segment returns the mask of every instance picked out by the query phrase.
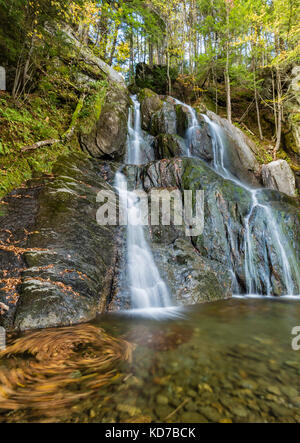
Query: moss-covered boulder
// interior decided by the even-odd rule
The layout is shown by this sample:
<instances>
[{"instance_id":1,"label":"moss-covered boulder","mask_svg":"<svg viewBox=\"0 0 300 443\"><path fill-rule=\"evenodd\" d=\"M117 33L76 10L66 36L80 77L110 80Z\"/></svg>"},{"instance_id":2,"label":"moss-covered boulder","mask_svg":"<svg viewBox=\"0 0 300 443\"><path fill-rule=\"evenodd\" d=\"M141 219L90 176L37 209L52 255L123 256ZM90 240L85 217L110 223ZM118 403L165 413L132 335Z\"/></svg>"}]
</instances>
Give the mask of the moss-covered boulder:
<instances>
[{"instance_id":1,"label":"moss-covered boulder","mask_svg":"<svg viewBox=\"0 0 300 443\"><path fill-rule=\"evenodd\" d=\"M295 177L292 170L287 161L283 160L278 160L262 166L262 177L264 185L268 188L277 190L293 197L296 197Z\"/></svg>"},{"instance_id":2,"label":"moss-covered boulder","mask_svg":"<svg viewBox=\"0 0 300 443\"><path fill-rule=\"evenodd\" d=\"M155 156L156 159L162 159L178 157L184 157L187 153L187 147L186 143L184 139L177 135L164 134L160 134L160 135L156 137L154 146Z\"/></svg>"},{"instance_id":3,"label":"moss-covered boulder","mask_svg":"<svg viewBox=\"0 0 300 443\"><path fill-rule=\"evenodd\" d=\"M90 128L83 128L80 135L80 144L83 150L88 153L93 157L98 158L106 158L118 160L123 159L126 151L127 130L128 116L130 101L127 89L122 86L114 84L108 87L107 93L103 104L98 111L99 117L95 124Z\"/></svg>"},{"instance_id":4,"label":"moss-covered boulder","mask_svg":"<svg viewBox=\"0 0 300 443\"><path fill-rule=\"evenodd\" d=\"M151 127L151 122L153 114L161 110L163 106L163 103L159 95L147 88L140 91L138 95L138 98L141 104L141 116L142 128L146 131L150 131Z\"/></svg>"},{"instance_id":5,"label":"moss-covered boulder","mask_svg":"<svg viewBox=\"0 0 300 443\"><path fill-rule=\"evenodd\" d=\"M150 133L155 136L162 134L177 135L177 127L176 112L174 104L169 102L170 101L165 100L161 109L153 114L152 116L150 128Z\"/></svg>"}]
</instances>

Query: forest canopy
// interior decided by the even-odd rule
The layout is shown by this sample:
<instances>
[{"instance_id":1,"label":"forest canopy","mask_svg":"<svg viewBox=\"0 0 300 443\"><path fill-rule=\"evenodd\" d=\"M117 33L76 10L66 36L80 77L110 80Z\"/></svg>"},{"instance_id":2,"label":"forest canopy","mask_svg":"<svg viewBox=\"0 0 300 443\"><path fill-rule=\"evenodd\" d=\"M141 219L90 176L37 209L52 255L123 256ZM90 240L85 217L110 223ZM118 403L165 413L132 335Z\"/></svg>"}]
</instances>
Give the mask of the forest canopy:
<instances>
[{"instance_id":1,"label":"forest canopy","mask_svg":"<svg viewBox=\"0 0 300 443\"><path fill-rule=\"evenodd\" d=\"M262 105L273 113L276 143L275 152L280 148L284 104L288 99L288 74L299 61L300 51L300 3L296 0L167 0L99 0L76 0L70 1L38 0L34 1L18 0L0 0L0 64L6 68L8 89L16 99L32 92L45 72L46 67L66 45L59 30L67 26L73 29L83 45L88 45L94 54L122 73L129 83L135 83L135 68L137 64L155 65L158 73L166 84L166 93L172 94L175 82L183 100L195 102L203 90L210 90L217 113L219 105L225 105L228 120L232 122L232 90L240 88L247 91L256 109L259 139L263 139L263 130L260 118L260 109ZM144 86L154 86L146 82ZM48 31L55 28L55 33ZM75 64L70 60L70 67Z\"/></svg>"}]
</instances>

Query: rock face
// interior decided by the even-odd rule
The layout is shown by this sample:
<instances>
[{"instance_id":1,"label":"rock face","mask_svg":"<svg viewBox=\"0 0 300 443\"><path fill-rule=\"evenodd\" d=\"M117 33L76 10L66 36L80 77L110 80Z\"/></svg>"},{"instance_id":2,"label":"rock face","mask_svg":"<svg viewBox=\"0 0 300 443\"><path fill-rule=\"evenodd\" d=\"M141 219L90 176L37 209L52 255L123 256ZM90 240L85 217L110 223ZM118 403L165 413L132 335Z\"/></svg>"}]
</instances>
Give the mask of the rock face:
<instances>
[{"instance_id":1,"label":"rock face","mask_svg":"<svg viewBox=\"0 0 300 443\"><path fill-rule=\"evenodd\" d=\"M209 110L206 115L224 130L228 139L227 152L227 156L224 160L225 165L230 171L234 175L242 181L252 185L258 186L260 183L260 167L258 162L253 154L257 153L257 149L255 145L240 129L229 123L227 119L224 119Z\"/></svg>"},{"instance_id":2,"label":"rock face","mask_svg":"<svg viewBox=\"0 0 300 443\"><path fill-rule=\"evenodd\" d=\"M154 188L164 188L186 190L205 190L205 221L203 234L189 239L178 227L151 227L151 245L155 255L156 261L178 301L190 303L196 301L230 297L232 289L232 277L235 273L239 289L242 293L246 292L245 258L245 239L246 218L250 211L253 203L251 193L245 189L219 176L201 160L190 158L165 160L142 167L136 175L138 182L147 192ZM284 294L285 289L285 274L278 251L278 245L273 230L273 226L269 223L263 206L258 206L253 212L250 223L255 261L261 293L267 294L266 275L271 280L274 295ZM256 196L263 205L268 204L274 218L288 239L292 248L288 250L290 263L300 263L300 244L299 240L300 224L296 201L275 191L263 190ZM296 264L292 271L296 291L300 289L299 277Z\"/></svg>"},{"instance_id":3,"label":"rock face","mask_svg":"<svg viewBox=\"0 0 300 443\"><path fill-rule=\"evenodd\" d=\"M125 87L111 84L106 96L104 105L102 107L100 115L95 127L91 131L89 134L80 134L80 143L83 151L88 152L91 156L96 158L115 159L120 160L124 158L126 148L127 130L128 112L130 103L128 93Z\"/></svg>"},{"instance_id":4,"label":"rock face","mask_svg":"<svg viewBox=\"0 0 300 443\"><path fill-rule=\"evenodd\" d=\"M108 79L112 84L116 84L121 87L125 88L126 84L124 78L116 71L102 60L94 55L91 51L89 51L83 46L81 41L78 40L75 34L70 26L65 25L63 31L70 44L74 46L80 50L79 56L84 62L97 69L103 72L104 76L108 78ZM51 28L49 31L52 32Z\"/></svg>"},{"instance_id":5,"label":"rock face","mask_svg":"<svg viewBox=\"0 0 300 443\"><path fill-rule=\"evenodd\" d=\"M295 198L296 194L295 177L288 163L284 160L278 160L262 166L262 177L265 187L272 189L277 190Z\"/></svg>"},{"instance_id":6,"label":"rock face","mask_svg":"<svg viewBox=\"0 0 300 443\"><path fill-rule=\"evenodd\" d=\"M156 136L160 134L177 135L177 131L176 114L175 108L173 104L164 100L162 108L158 111L154 113L151 119L150 132L152 135Z\"/></svg>"},{"instance_id":7,"label":"rock face","mask_svg":"<svg viewBox=\"0 0 300 443\"><path fill-rule=\"evenodd\" d=\"M151 226L151 231L147 239L153 252L156 263L164 279L168 285L174 301L178 304L193 304L227 298L232 296L232 276L225 260L221 262L199 252L193 244L193 238L186 235L186 226L175 226L173 221L170 226ZM185 159L155 161L149 165L138 167L125 167L124 172L129 177L135 177L135 182L130 183L132 187L145 190L149 195L151 191L164 189L171 191L175 189L182 191L183 187L183 172Z\"/></svg>"},{"instance_id":8,"label":"rock face","mask_svg":"<svg viewBox=\"0 0 300 443\"><path fill-rule=\"evenodd\" d=\"M26 268L26 264L22 253L28 242L28 234L34 230L35 219L38 209L37 197L41 189L41 184L37 181L31 181L25 189L16 190L2 200L0 206L0 325L8 329L12 327L14 316L20 293L21 277L24 268ZM1 309L1 304L7 308Z\"/></svg>"},{"instance_id":9,"label":"rock face","mask_svg":"<svg viewBox=\"0 0 300 443\"><path fill-rule=\"evenodd\" d=\"M156 137L154 147L155 155L155 159L162 159L178 157L182 157L186 155L187 147L184 139L177 135L164 134L160 134L160 135Z\"/></svg>"},{"instance_id":10,"label":"rock face","mask_svg":"<svg viewBox=\"0 0 300 443\"><path fill-rule=\"evenodd\" d=\"M159 96L150 90L148 89L143 89L139 94L139 100L141 104L142 127L146 131L150 132L151 128L151 122L153 114L161 110L163 106L163 103Z\"/></svg>"},{"instance_id":11,"label":"rock face","mask_svg":"<svg viewBox=\"0 0 300 443\"><path fill-rule=\"evenodd\" d=\"M115 228L110 226L99 226L96 220L96 215L99 205L96 201L97 193L101 190L113 190L109 183L114 177L117 166L108 166L103 163L98 164L88 159L82 154L60 159L56 166L53 179L43 185L38 194L34 218L31 222L31 232L20 254L25 264L20 278L19 291L20 297L15 312L13 328L21 330L69 325L87 321L95 317L96 313L105 310L109 298L116 253L115 246Z\"/></svg>"},{"instance_id":12,"label":"rock face","mask_svg":"<svg viewBox=\"0 0 300 443\"><path fill-rule=\"evenodd\" d=\"M106 95L103 103L95 103L95 112L97 117L89 129L84 128L79 135L79 140L82 150L93 157L100 159L124 160L127 135L127 130L128 112L130 104L130 97L123 77L112 68L86 48L78 41L71 28L67 27L63 30L66 37L73 49L80 49L80 53L78 61L84 67L82 72L78 75L77 83L87 87L95 84L99 78L106 81L107 85Z\"/></svg>"},{"instance_id":13,"label":"rock face","mask_svg":"<svg viewBox=\"0 0 300 443\"><path fill-rule=\"evenodd\" d=\"M165 96L160 96L148 90L144 90L140 94L143 128L149 131L152 135L157 137L158 154L157 159L163 158L163 153L166 159L182 155L182 147L178 149L174 147L174 136L179 136L185 139L186 146L185 153L189 150L191 156L203 159L210 164L213 159L213 143L209 126L202 116L198 116L199 127L189 134L187 129L191 126L192 120L191 114L186 106L179 104L171 97ZM230 170L233 175L251 185L259 186L260 182L260 166L254 154L258 151L255 144L239 129L232 125L225 119L218 116L212 112L208 111L207 114L209 118L223 129L227 139L227 155L225 159L225 166Z\"/></svg>"}]
</instances>

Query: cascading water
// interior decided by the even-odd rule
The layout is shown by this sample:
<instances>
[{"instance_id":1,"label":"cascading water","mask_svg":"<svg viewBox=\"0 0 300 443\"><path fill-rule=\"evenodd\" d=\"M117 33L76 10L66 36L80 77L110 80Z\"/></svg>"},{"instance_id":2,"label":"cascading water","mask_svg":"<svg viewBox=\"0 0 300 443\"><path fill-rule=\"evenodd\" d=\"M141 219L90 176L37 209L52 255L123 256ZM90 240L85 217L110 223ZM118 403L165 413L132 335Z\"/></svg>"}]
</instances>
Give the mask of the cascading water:
<instances>
[{"instance_id":1,"label":"cascading water","mask_svg":"<svg viewBox=\"0 0 300 443\"><path fill-rule=\"evenodd\" d=\"M131 96L134 106L132 110L131 108L129 113L128 128L128 140L127 159L127 163L137 165L142 163L141 156L141 146L142 138L141 123L141 119L140 104L136 97L137 96Z\"/></svg>"},{"instance_id":2,"label":"cascading water","mask_svg":"<svg viewBox=\"0 0 300 443\"><path fill-rule=\"evenodd\" d=\"M132 301L132 304L135 309L146 309L172 306L168 289L165 283L161 278L153 257L152 253L146 241L142 221L141 209L139 203L139 199L136 193L127 190L127 181L125 176L121 172L117 172L115 180L115 184L119 194L121 204L127 213L127 265L128 279ZM136 97L132 97L134 108L134 112L130 113L128 125L128 144L127 163L136 165L140 164L142 155L141 148L141 143L143 139L141 127L140 105Z\"/></svg>"},{"instance_id":3,"label":"cascading water","mask_svg":"<svg viewBox=\"0 0 300 443\"><path fill-rule=\"evenodd\" d=\"M188 111L190 115L191 119L191 122L188 129L187 128L186 136L187 152L187 156L190 157L191 155L192 138L195 130L199 129L199 123L197 117L196 111L190 106L186 104L175 98L173 98L176 104L184 106Z\"/></svg>"},{"instance_id":4,"label":"cascading water","mask_svg":"<svg viewBox=\"0 0 300 443\"><path fill-rule=\"evenodd\" d=\"M224 133L221 127L212 121L205 115L203 115L204 120L209 126L212 138L213 154L214 154L213 165L213 169L224 178L230 180L250 193L252 202L249 212L245 219L244 250L245 248L245 266L246 290L248 294L262 293L263 289L260 283L257 273L257 268L255 262L255 250L253 236L251 233L251 219L256 209L260 209L264 214L265 221L269 225L275 247L282 266L286 295L293 295L296 290L293 279L294 275L300 288L300 281L298 265L294 259L294 255L287 239L284 235L273 214L271 207L258 201L258 194L259 190L252 189L233 176L224 165L225 147ZM267 295L271 295L272 289L272 285L270 277L270 273L266 271L263 277L264 285ZM268 263L265 263L265 269L268 270Z\"/></svg>"}]
</instances>

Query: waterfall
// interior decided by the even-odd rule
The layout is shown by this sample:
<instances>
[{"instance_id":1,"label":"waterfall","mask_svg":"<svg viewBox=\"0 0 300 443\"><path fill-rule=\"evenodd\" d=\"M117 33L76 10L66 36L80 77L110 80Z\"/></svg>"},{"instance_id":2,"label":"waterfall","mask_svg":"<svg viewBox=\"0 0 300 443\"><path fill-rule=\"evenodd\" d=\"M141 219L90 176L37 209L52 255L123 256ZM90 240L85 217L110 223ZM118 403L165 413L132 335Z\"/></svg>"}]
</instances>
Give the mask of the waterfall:
<instances>
[{"instance_id":1,"label":"waterfall","mask_svg":"<svg viewBox=\"0 0 300 443\"><path fill-rule=\"evenodd\" d=\"M190 157L191 155L192 140L195 130L199 129L199 124L196 111L190 106L186 104L175 98L173 98L176 104L184 106L188 111L190 115L191 119L191 123L188 128L186 132L185 140L187 145L187 156Z\"/></svg>"},{"instance_id":2,"label":"waterfall","mask_svg":"<svg viewBox=\"0 0 300 443\"><path fill-rule=\"evenodd\" d=\"M127 275L133 307L136 309L147 309L171 306L171 301L168 289L165 283L161 278L149 246L146 240L142 220L141 210L138 195L127 190L127 181L125 175L118 171L115 178L115 185L119 193L120 203L125 209L127 213ZM130 113L128 123L128 143L127 162L130 164L138 165L142 156L142 152L141 143L143 140L141 125L140 105L135 96L131 98L135 107Z\"/></svg>"},{"instance_id":3,"label":"waterfall","mask_svg":"<svg viewBox=\"0 0 300 443\"><path fill-rule=\"evenodd\" d=\"M142 155L141 148L142 136L141 123L141 119L140 104L136 96L132 96L131 98L133 102L134 107L130 109L129 113L128 124L128 136L127 163L130 164L137 165L142 163L141 159Z\"/></svg>"},{"instance_id":4,"label":"waterfall","mask_svg":"<svg viewBox=\"0 0 300 443\"><path fill-rule=\"evenodd\" d=\"M226 150L224 137L226 137L221 127L209 119L206 115L202 115L205 121L209 126L212 138L212 142L214 158L212 166L215 171L224 178L230 180L250 193L252 202L249 212L244 221L245 231L244 237L245 263L246 290L248 294L262 293L262 289L257 273L257 268L255 262L255 251L253 237L251 234L251 219L256 209L258 208L263 211L266 224L270 226L273 240L276 251L280 259L283 272L286 295L293 295L297 289L294 284L293 279L293 272L295 276L299 287L299 271L292 249L289 245L288 239L284 235L279 225L276 221L271 207L258 201L257 195L259 190L250 188L235 177L230 172L224 165L224 158ZM267 295L271 295L272 285L268 268L267 257L265 257L265 265L264 286L267 292Z\"/></svg>"}]
</instances>

